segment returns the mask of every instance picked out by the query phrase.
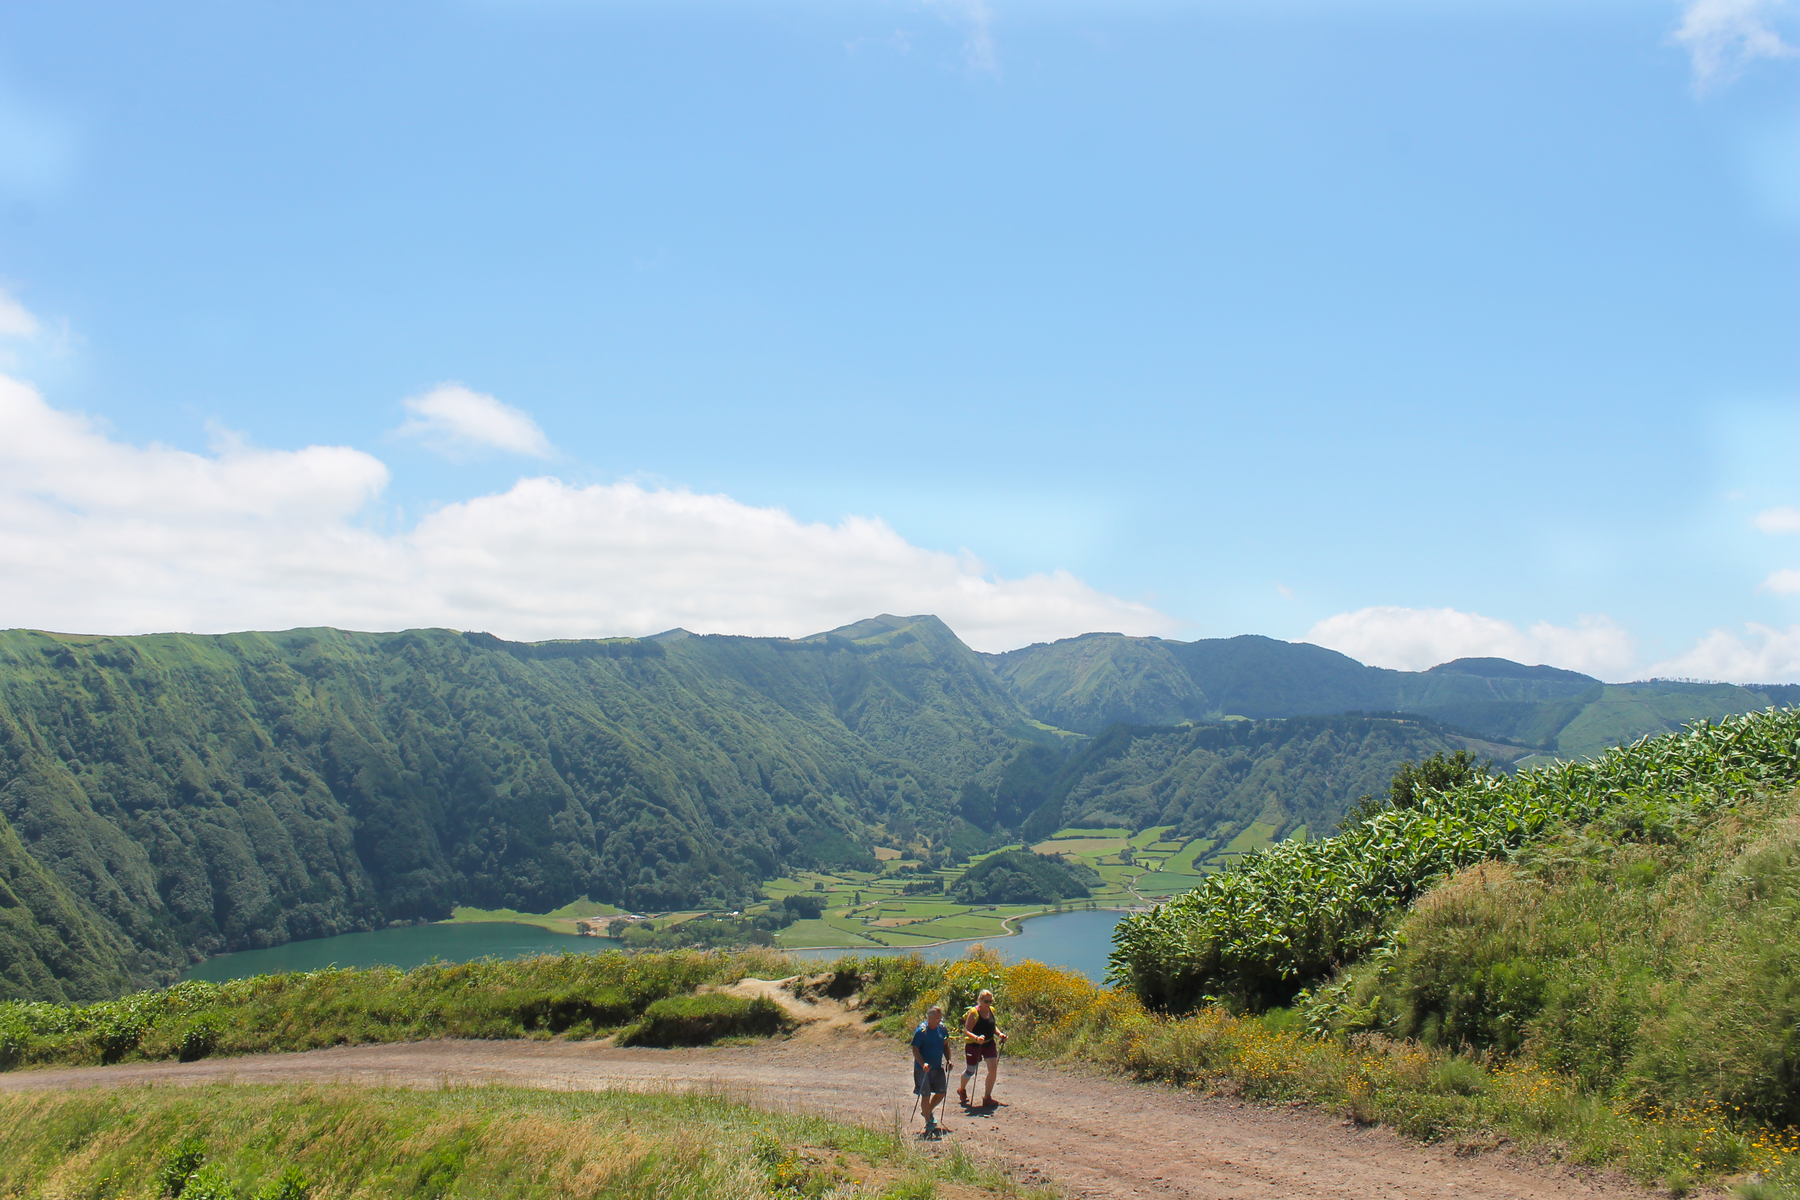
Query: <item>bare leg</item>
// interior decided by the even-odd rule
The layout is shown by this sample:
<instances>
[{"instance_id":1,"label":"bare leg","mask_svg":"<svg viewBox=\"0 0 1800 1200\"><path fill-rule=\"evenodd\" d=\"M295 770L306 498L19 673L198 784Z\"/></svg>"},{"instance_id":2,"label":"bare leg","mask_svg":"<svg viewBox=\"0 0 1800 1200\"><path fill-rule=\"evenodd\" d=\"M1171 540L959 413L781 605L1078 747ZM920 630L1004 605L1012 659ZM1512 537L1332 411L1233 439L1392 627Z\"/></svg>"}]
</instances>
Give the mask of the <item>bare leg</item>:
<instances>
[{"instance_id":1,"label":"bare leg","mask_svg":"<svg viewBox=\"0 0 1800 1200\"><path fill-rule=\"evenodd\" d=\"M986 1059L987 1068L985 1086L984 1104L990 1103L997 1076L998 1057Z\"/></svg>"}]
</instances>

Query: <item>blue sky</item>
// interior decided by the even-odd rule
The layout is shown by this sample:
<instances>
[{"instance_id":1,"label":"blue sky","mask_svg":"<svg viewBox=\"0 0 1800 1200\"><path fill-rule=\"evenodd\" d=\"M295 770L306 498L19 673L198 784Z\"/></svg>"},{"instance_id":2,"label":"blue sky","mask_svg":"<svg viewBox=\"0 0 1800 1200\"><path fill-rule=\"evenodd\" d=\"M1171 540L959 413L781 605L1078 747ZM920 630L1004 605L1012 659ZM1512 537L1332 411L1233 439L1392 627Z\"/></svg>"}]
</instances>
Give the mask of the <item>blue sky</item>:
<instances>
[{"instance_id":1,"label":"blue sky","mask_svg":"<svg viewBox=\"0 0 1800 1200\"><path fill-rule=\"evenodd\" d=\"M544 0L513 3L42 5L0 9L0 326L8 335L0 456L0 624L102 631L439 623L535 638L690 629L798 634L877 611L939 611L984 650L1103 627L1186 637L1256 632L1335 645L1365 660L1415 668L1463 653L1501 653L1627 679L1651 672L1752 680L1800 679L1800 36L1793 2L943 2L723 3Z\"/></svg>"}]
</instances>

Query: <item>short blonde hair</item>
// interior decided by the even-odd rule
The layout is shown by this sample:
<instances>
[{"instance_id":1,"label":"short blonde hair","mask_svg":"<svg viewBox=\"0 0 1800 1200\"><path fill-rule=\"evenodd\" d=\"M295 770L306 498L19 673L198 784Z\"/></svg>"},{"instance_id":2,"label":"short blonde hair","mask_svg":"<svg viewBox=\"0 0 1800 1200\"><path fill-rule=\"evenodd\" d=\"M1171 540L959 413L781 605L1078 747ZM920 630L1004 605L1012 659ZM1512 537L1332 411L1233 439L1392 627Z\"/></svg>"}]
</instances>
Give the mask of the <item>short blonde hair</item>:
<instances>
[{"instance_id":1,"label":"short blonde hair","mask_svg":"<svg viewBox=\"0 0 1800 1200\"><path fill-rule=\"evenodd\" d=\"M983 999L991 1001L994 999L994 994L991 989L983 989L979 993L977 999L978 1003Z\"/></svg>"},{"instance_id":2,"label":"short blonde hair","mask_svg":"<svg viewBox=\"0 0 1800 1200\"><path fill-rule=\"evenodd\" d=\"M941 1017L943 1010L941 1005L933 1004L926 1011L926 1016L928 1017L933 1013L938 1013Z\"/></svg>"}]
</instances>

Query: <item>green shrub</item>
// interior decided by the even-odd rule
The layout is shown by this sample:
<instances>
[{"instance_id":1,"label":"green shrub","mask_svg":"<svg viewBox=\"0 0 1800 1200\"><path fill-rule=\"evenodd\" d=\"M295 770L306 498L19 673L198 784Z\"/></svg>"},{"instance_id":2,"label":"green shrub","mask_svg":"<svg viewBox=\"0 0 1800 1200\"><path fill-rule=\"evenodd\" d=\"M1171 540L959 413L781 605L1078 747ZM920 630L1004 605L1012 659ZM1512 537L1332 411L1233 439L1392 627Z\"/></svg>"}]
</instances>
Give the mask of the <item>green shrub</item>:
<instances>
[{"instance_id":1,"label":"green shrub","mask_svg":"<svg viewBox=\"0 0 1800 1200\"><path fill-rule=\"evenodd\" d=\"M182 1031L179 1042L178 1057L181 1062L196 1061L210 1054L218 1045L219 1025L216 1017L208 1013L197 1017Z\"/></svg>"},{"instance_id":2,"label":"green shrub","mask_svg":"<svg viewBox=\"0 0 1800 1200\"><path fill-rule=\"evenodd\" d=\"M700 995L668 998L652 1003L635 1024L621 1032L616 1044L655 1046L704 1045L729 1036L767 1036L779 1032L786 1023L785 1012L772 1001L762 996L750 998L711 993Z\"/></svg>"},{"instance_id":3,"label":"green shrub","mask_svg":"<svg viewBox=\"0 0 1800 1200\"><path fill-rule=\"evenodd\" d=\"M1252 1009L1288 1002L1303 988L1383 944L1400 913L1432 884L1471 863L1506 858L1565 829L1592 826L1610 839L1650 847L1677 843L1711 813L1762 788L1789 786L1800 778L1800 709L1772 710L1694 724L1682 733L1643 739L1590 761L1558 763L1508 779L1450 769L1405 771L1404 805L1391 796L1334 837L1314 842L1288 842L1246 856L1186 895L1119 922L1108 978L1126 984L1153 1009L1179 1012L1216 999ZM1501 1015L1539 984L1508 967L1484 985L1489 992L1467 1017L1478 1024Z\"/></svg>"},{"instance_id":4,"label":"green shrub","mask_svg":"<svg viewBox=\"0 0 1800 1200\"><path fill-rule=\"evenodd\" d=\"M1364 1031L1504 1056L1521 1055L1607 1101L1641 1113L1692 1111L1717 1102L1735 1116L1778 1126L1800 1121L1800 795L1753 796L1730 805L1664 805L1640 796L1620 808L1626 818L1564 828L1502 863L1477 864L1429 891L1399 920L1387 945L1315 993L1307 1009L1309 1029L1348 1036Z\"/></svg>"},{"instance_id":5,"label":"green shrub","mask_svg":"<svg viewBox=\"0 0 1800 1200\"><path fill-rule=\"evenodd\" d=\"M162 1194L171 1197L182 1197L190 1181L205 1162L206 1155L204 1141L195 1135L188 1135L169 1148L165 1155L158 1174Z\"/></svg>"},{"instance_id":6,"label":"green shrub","mask_svg":"<svg viewBox=\"0 0 1800 1200\"><path fill-rule=\"evenodd\" d=\"M8 1068L17 1064L24 1055L33 1038L31 1028L20 1015L12 1011L0 1011L0 1068Z\"/></svg>"},{"instance_id":7,"label":"green shrub","mask_svg":"<svg viewBox=\"0 0 1800 1200\"><path fill-rule=\"evenodd\" d=\"M516 1001L521 1021L526 1030L543 1028L555 1032L562 1032L583 1023L594 1029L617 1026L629 1021L635 1014L632 1003L622 990L615 987L590 991L566 990L547 995Z\"/></svg>"},{"instance_id":8,"label":"green shrub","mask_svg":"<svg viewBox=\"0 0 1800 1200\"><path fill-rule=\"evenodd\" d=\"M915 954L868 958L860 963L869 978L862 991L864 1008L870 1013L885 1016L909 1014L928 993L936 992L944 978L944 965L927 962ZM846 969L837 965L834 970Z\"/></svg>"},{"instance_id":9,"label":"green shrub","mask_svg":"<svg viewBox=\"0 0 1800 1200\"><path fill-rule=\"evenodd\" d=\"M235 1189L219 1167L213 1164L207 1164L202 1166L189 1177L177 1195L183 1200L237 1200Z\"/></svg>"},{"instance_id":10,"label":"green shrub","mask_svg":"<svg viewBox=\"0 0 1800 1200\"><path fill-rule=\"evenodd\" d=\"M1433 1089L1448 1094L1469 1097L1483 1095L1489 1089L1489 1075L1479 1065L1465 1058L1455 1057L1443 1061L1432 1073L1431 1085Z\"/></svg>"},{"instance_id":11,"label":"green shrub","mask_svg":"<svg viewBox=\"0 0 1800 1200\"><path fill-rule=\"evenodd\" d=\"M274 1180L265 1185L254 1194L254 1200L309 1200L311 1189L306 1176L297 1167L289 1166Z\"/></svg>"}]
</instances>

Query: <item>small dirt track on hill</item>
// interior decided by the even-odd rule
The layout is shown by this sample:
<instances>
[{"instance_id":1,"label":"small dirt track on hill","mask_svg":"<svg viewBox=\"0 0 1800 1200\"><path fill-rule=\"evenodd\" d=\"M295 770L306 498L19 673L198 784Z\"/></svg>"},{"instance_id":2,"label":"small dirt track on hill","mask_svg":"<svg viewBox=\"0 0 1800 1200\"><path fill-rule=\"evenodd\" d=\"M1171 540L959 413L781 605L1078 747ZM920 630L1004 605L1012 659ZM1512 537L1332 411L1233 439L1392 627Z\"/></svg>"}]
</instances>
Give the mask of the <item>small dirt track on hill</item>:
<instances>
[{"instance_id":1,"label":"small dirt track on hill","mask_svg":"<svg viewBox=\"0 0 1800 1200\"><path fill-rule=\"evenodd\" d=\"M1420 1147L1384 1130L1359 1130L1312 1110L1271 1108L1069 1073L1008 1058L996 1094L1009 1103L985 1117L963 1114L952 1096L945 1149L954 1142L1011 1168L1023 1182L1049 1177L1079 1195L1101 1197L1393 1200L1545 1200L1569 1197L1643 1197L1647 1193L1617 1180L1560 1175L1496 1154L1460 1158L1448 1147ZM718 1089L747 1099L884 1125L911 1115L909 1056L893 1039L812 1029L789 1042L688 1050L619 1049L596 1043L548 1041L440 1041L126 1066L16 1071L0 1075L0 1091L148 1084L331 1082L420 1088L483 1083L563 1089L692 1087Z\"/></svg>"}]
</instances>

